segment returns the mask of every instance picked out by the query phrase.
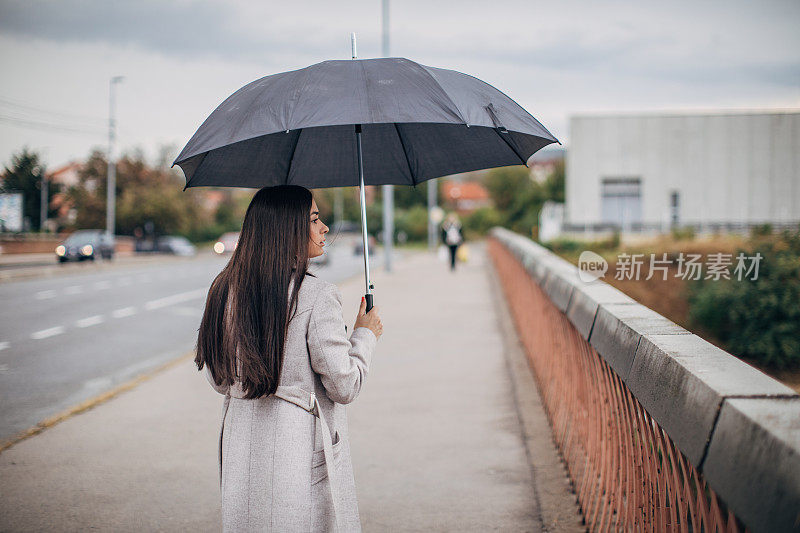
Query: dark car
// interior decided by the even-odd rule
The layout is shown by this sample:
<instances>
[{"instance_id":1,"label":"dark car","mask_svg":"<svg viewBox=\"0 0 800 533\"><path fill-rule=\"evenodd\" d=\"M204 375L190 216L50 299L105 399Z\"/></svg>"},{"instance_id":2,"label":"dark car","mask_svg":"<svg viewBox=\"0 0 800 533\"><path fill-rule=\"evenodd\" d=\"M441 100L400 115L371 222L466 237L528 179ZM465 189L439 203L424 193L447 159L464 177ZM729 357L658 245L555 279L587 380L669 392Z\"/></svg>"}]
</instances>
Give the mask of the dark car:
<instances>
[{"instance_id":1,"label":"dark car","mask_svg":"<svg viewBox=\"0 0 800 533\"><path fill-rule=\"evenodd\" d=\"M114 254L114 243L113 238L109 238L104 230L79 230L69 236L63 243L56 247L55 252L59 262L93 260L98 256L104 259L111 260Z\"/></svg>"},{"instance_id":2,"label":"dark car","mask_svg":"<svg viewBox=\"0 0 800 533\"><path fill-rule=\"evenodd\" d=\"M158 244L157 246L158 252L180 256L187 256L187 257L196 255L196 247L189 242L185 237L179 236L163 236L158 239Z\"/></svg>"}]
</instances>

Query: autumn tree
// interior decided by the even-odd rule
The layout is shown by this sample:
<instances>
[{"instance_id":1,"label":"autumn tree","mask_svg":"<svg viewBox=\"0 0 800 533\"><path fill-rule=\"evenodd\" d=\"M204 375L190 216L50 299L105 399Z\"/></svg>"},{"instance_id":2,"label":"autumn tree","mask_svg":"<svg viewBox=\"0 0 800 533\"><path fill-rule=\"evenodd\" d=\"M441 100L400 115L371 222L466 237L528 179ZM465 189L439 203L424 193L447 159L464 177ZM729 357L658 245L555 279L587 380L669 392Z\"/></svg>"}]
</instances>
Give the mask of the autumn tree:
<instances>
[{"instance_id":1,"label":"autumn tree","mask_svg":"<svg viewBox=\"0 0 800 533\"><path fill-rule=\"evenodd\" d=\"M175 233L190 236L202 233L199 227L214 224L213 215L204 211L198 190L183 191L183 179L177 172L162 165L155 167L149 165L141 151L122 156L116 166L116 230L118 234L132 234L136 228L151 222L155 234L162 235ZM106 213L107 164L104 152L94 150L79 172L79 183L69 189L67 194L77 213L75 228L104 228Z\"/></svg>"}]
</instances>

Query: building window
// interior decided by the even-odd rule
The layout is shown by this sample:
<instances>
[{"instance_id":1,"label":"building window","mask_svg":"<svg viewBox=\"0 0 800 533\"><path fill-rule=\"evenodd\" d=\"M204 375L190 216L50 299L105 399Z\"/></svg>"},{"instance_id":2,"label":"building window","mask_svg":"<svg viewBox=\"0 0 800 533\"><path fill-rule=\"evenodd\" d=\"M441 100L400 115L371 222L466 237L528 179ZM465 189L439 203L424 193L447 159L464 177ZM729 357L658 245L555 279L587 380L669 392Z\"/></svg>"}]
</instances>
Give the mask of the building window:
<instances>
[{"instance_id":1,"label":"building window","mask_svg":"<svg viewBox=\"0 0 800 533\"><path fill-rule=\"evenodd\" d=\"M641 194L641 177L608 177L601 180L601 210L603 223L613 225L626 231L637 230L641 228L642 217Z\"/></svg>"}]
</instances>

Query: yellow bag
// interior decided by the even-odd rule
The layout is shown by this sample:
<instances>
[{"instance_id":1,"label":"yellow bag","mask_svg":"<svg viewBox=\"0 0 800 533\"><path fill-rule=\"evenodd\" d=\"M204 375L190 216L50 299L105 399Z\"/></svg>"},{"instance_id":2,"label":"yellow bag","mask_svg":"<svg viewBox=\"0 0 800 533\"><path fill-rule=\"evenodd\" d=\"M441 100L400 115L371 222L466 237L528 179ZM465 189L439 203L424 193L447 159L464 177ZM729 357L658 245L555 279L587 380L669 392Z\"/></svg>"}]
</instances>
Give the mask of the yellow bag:
<instances>
[{"instance_id":1,"label":"yellow bag","mask_svg":"<svg viewBox=\"0 0 800 533\"><path fill-rule=\"evenodd\" d=\"M469 250L467 244L463 244L458 248L456 256L457 260L464 263L468 262L469 256Z\"/></svg>"}]
</instances>

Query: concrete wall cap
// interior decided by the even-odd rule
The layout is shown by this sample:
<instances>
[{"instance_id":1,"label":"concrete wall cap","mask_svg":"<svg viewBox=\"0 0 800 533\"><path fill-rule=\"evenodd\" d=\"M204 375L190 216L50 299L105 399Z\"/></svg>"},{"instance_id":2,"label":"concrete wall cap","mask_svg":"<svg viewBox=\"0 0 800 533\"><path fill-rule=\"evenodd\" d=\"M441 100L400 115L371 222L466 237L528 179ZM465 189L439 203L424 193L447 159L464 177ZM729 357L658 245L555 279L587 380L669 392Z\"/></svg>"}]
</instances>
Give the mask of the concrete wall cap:
<instances>
[{"instance_id":1,"label":"concrete wall cap","mask_svg":"<svg viewBox=\"0 0 800 533\"><path fill-rule=\"evenodd\" d=\"M599 305L589 338L589 342L623 380L627 383L628 377L640 339L643 335L666 334L689 334L689 332L652 310L638 303L612 303Z\"/></svg>"},{"instance_id":2,"label":"concrete wall cap","mask_svg":"<svg viewBox=\"0 0 800 533\"><path fill-rule=\"evenodd\" d=\"M577 284L573 292L567 312L567 317L580 333L584 339L588 341L599 305L612 303L625 304L637 304L634 300L617 289L601 281Z\"/></svg>"},{"instance_id":3,"label":"concrete wall cap","mask_svg":"<svg viewBox=\"0 0 800 533\"><path fill-rule=\"evenodd\" d=\"M688 335L648 335L646 341L663 355L671 358L721 396L775 396L794 397L799 396L794 390L693 333Z\"/></svg>"},{"instance_id":4,"label":"concrete wall cap","mask_svg":"<svg viewBox=\"0 0 800 533\"><path fill-rule=\"evenodd\" d=\"M547 277L543 286L544 291L557 308L562 312L566 312L568 306L572 295L575 288L573 280L573 273L561 272L553 269Z\"/></svg>"},{"instance_id":5,"label":"concrete wall cap","mask_svg":"<svg viewBox=\"0 0 800 533\"><path fill-rule=\"evenodd\" d=\"M779 399L765 398L733 398L724 401L702 470L706 480L722 499L753 532L796 531L800 528L800 398Z\"/></svg>"},{"instance_id":6,"label":"concrete wall cap","mask_svg":"<svg viewBox=\"0 0 800 533\"><path fill-rule=\"evenodd\" d=\"M724 399L733 396L797 396L794 391L699 337L695 335L655 335L642 336L626 381L628 387L645 409L670 436L675 444L696 467L700 466L713 430L718 411Z\"/></svg>"}]
</instances>

